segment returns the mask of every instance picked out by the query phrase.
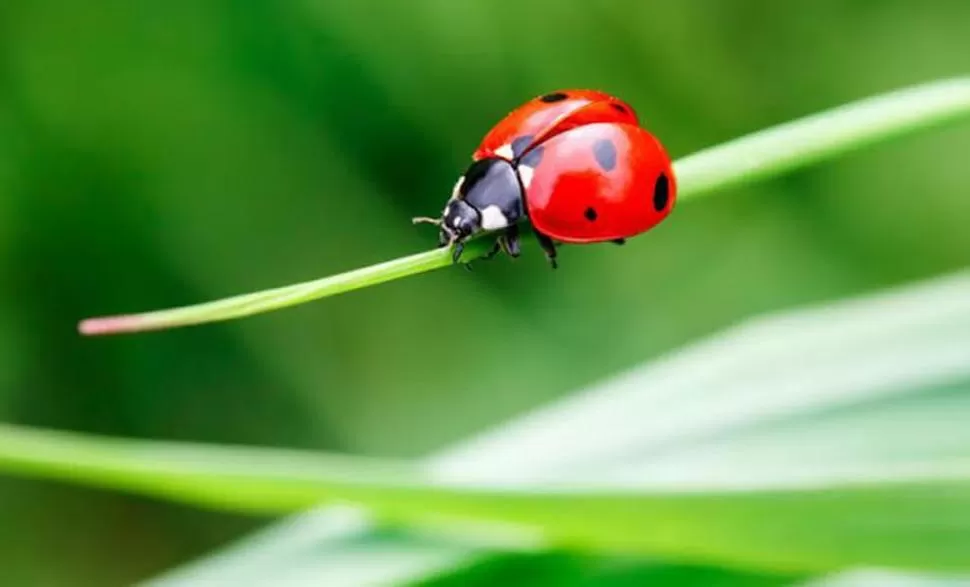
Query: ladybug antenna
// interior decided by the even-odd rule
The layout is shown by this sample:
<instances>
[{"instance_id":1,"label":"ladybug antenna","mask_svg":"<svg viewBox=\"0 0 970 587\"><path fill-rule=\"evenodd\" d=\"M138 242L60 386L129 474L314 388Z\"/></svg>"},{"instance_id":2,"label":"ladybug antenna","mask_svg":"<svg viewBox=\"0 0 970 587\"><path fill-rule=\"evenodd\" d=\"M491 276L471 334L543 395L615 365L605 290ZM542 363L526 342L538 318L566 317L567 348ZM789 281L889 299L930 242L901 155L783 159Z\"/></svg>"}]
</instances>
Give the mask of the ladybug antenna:
<instances>
[{"instance_id":1,"label":"ladybug antenna","mask_svg":"<svg viewBox=\"0 0 970 587\"><path fill-rule=\"evenodd\" d=\"M438 226L441 226L443 220L429 217L416 217L412 219L412 224L420 224L424 223L431 224Z\"/></svg>"}]
</instances>

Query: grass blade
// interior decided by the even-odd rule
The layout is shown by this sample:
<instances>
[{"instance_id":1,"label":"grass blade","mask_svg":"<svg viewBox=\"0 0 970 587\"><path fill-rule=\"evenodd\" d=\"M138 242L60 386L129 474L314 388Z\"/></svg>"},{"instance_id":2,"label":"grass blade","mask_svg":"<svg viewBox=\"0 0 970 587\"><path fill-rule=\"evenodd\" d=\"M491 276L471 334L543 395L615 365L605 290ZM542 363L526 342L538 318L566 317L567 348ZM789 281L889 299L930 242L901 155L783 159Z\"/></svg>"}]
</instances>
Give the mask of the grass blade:
<instances>
[{"instance_id":1,"label":"grass blade","mask_svg":"<svg viewBox=\"0 0 970 587\"><path fill-rule=\"evenodd\" d=\"M852 103L758 132L700 152L679 160L676 165L676 173L686 193L692 198L717 190L777 175L839 156L849 151L950 121L970 114L970 78L955 78L904 89Z\"/></svg>"},{"instance_id":2,"label":"grass blade","mask_svg":"<svg viewBox=\"0 0 970 587\"><path fill-rule=\"evenodd\" d=\"M288 307L314 300L390 281L395 279L444 267L452 264L450 251L446 249L436 249L320 279L237 296L186 307L135 314L86 319L80 322L79 331L86 335L112 334L156 330L228 320ZM484 253L485 245L481 240L468 244L466 256L475 256Z\"/></svg>"},{"instance_id":3,"label":"grass blade","mask_svg":"<svg viewBox=\"0 0 970 587\"><path fill-rule=\"evenodd\" d=\"M952 120L970 114L970 78L955 78L926 84L863 100L756 133L681 159L674 164L679 187L679 202L687 201L715 190L777 175L834 157L854 149ZM88 335L116 334L162 329L228 320L283 308L451 265L449 250L437 249L325 278L186 307L135 314L86 319L79 323L79 332ZM482 240L469 244L462 261L474 260L487 253L488 245Z\"/></svg>"}]
</instances>

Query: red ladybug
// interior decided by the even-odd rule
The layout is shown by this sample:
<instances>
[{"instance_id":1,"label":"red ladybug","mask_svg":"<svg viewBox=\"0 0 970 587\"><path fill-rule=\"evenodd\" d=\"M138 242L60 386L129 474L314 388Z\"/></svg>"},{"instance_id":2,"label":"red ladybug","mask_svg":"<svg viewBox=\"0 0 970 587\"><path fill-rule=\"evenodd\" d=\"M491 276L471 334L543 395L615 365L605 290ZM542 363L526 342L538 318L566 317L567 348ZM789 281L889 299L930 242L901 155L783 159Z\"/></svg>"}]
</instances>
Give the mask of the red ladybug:
<instances>
[{"instance_id":1,"label":"red ladybug","mask_svg":"<svg viewBox=\"0 0 970 587\"><path fill-rule=\"evenodd\" d=\"M490 256L501 250L514 257L520 255L518 222L529 220L552 267L556 268L556 243L624 242L626 238L645 232L663 220L673 208L676 197L676 185L668 155L656 138L640 127L635 111L625 101L594 90L563 90L537 97L512 111L487 134L473 155L473 162L457 182L440 218L415 217L414 223L428 222L440 226L439 245L455 247L453 257L457 263L466 240L485 232L500 233Z\"/></svg>"}]
</instances>

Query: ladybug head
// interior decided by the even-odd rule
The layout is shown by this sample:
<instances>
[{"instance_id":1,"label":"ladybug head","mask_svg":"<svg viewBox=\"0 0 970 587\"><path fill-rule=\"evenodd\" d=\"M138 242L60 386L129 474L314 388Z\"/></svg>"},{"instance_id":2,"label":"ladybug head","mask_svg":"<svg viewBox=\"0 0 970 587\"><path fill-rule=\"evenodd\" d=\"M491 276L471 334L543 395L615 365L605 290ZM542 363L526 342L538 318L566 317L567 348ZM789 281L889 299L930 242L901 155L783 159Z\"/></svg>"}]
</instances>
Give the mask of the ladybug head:
<instances>
[{"instance_id":1,"label":"ladybug head","mask_svg":"<svg viewBox=\"0 0 970 587\"><path fill-rule=\"evenodd\" d=\"M449 201L444 210L440 226L439 239L439 244L443 246L457 242L463 242L481 229L481 217L479 212L465 201L457 198Z\"/></svg>"},{"instance_id":2,"label":"ladybug head","mask_svg":"<svg viewBox=\"0 0 970 587\"><path fill-rule=\"evenodd\" d=\"M455 249L460 252L460 245L470 238L484 231L495 231L510 227L523 217L523 201L521 184L514 167L510 162L500 158L490 158L473 162L464 174L458 180L440 218L420 217L411 220L415 223L429 223L439 227L439 246L459 245Z\"/></svg>"}]
</instances>

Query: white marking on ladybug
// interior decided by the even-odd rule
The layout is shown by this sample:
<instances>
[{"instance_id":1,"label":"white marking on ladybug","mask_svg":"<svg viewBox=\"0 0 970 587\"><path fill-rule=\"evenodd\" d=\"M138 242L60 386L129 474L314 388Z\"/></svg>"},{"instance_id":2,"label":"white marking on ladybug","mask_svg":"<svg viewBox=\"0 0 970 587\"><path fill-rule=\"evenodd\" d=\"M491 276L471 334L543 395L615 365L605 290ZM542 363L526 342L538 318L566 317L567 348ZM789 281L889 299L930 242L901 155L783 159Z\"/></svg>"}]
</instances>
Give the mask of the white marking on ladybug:
<instances>
[{"instance_id":1,"label":"white marking on ladybug","mask_svg":"<svg viewBox=\"0 0 970 587\"><path fill-rule=\"evenodd\" d=\"M458 178L458 179L453 189L451 199L458 199L460 195L460 191L465 179L463 175Z\"/></svg>"},{"instance_id":2,"label":"white marking on ladybug","mask_svg":"<svg viewBox=\"0 0 970 587\"><path fill-rule=\"evenodd\" d=\"M508 220L500 208L496 205L493 204L488 206L481 211L481 227L485 230L493 230L508 227Z\"/></svg>"},{"instance_id":3,"label":"white marking on ladybug","mask_svg":"<svg viewBox=\"0 0 970 587\"><path fill-rule=\"evenodd\" d=\"M518 171L520 179L524 188L528 189L532 181L534 174L534 169L530 167L526 166L519 166Z\"/></svg>"},{"instance_id":4,"label":"white marking on ladybug","mask_svg":"<svg viewBox=\"0 0 970 587\"><path fill-rule=\"evenodd\" d=\"M495 150L495 154L502 158L510 160L514 158L514 152L512 148L511 144L506 144Z\"/></svg>"}]
</instances>

